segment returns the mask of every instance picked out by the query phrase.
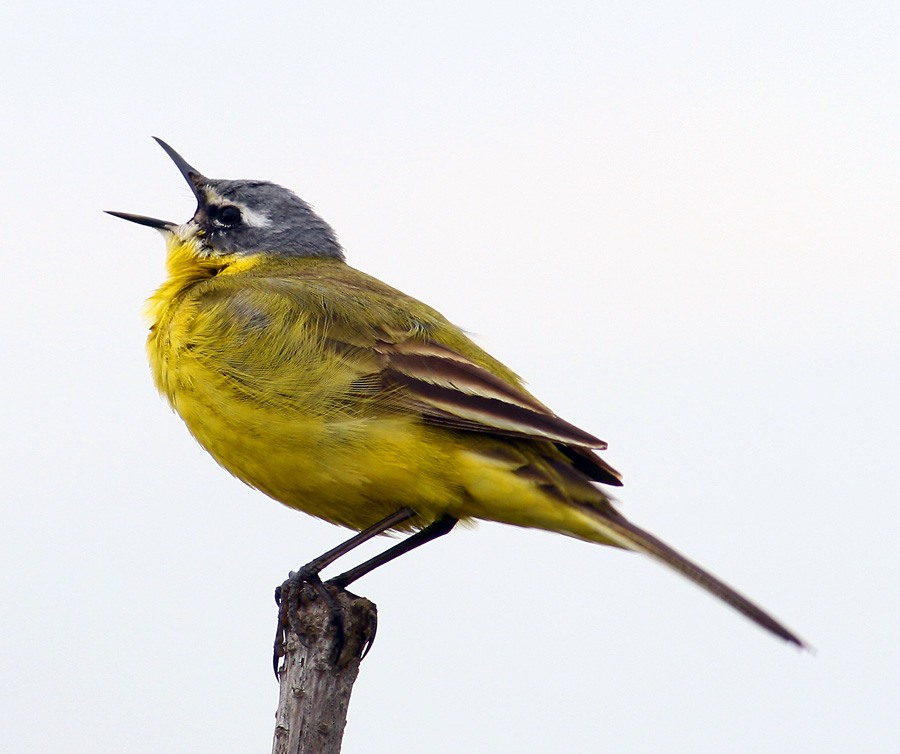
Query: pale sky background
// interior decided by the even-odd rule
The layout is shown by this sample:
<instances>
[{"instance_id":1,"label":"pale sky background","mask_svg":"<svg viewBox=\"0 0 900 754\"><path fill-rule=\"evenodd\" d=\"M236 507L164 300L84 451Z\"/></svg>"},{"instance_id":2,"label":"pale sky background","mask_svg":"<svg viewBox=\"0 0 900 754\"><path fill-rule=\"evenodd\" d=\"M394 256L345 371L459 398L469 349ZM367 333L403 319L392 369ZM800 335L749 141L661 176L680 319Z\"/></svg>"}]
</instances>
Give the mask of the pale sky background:
<instances>
[{"instance_id":1,"label":"pale sky background","mask_svg":"<svg viewBox=\"0 0 900 754\"><path fill-rule=\"evenodd\" d=\"M491 525L460 531L360 581L354 589L380 606L380 632L354 692L343 750L349 754L581 751L703 753L894 752L900 738L900 553L900 327L900 6L895 2L558 2L128 3L8 2L0 13L3 77L2 286L3 511L0 523L0 734L3 752L146 753L268 752L278 691L270 666L276 612L271 593L287 572L344 538L346 532L282 507L229 477L197 446L152 388L144 353L143 301L163 279L163 243L155 233L101 214L110 208L184 221L195 209L189 189L150 135L163 137L208 176L271 179L297 190L337 229L351 263L437 307L528 380L533 391L561 415L610 442L606 458L624 473L623 511L764 605L818 649L801 654L649 559L548 534Z\"/></svg>"}]
</instances>

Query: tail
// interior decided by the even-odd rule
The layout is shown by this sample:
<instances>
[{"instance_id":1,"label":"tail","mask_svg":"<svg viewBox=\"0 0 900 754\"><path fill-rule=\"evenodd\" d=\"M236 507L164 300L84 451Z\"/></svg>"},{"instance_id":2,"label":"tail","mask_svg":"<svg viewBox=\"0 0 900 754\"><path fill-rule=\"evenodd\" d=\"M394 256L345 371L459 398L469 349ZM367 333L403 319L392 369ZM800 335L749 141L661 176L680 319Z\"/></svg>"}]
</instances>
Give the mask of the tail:
<instances>
[{"instance_id":1,"label":"tail","mask_svg":"<svg viewBox=\"0 0 900 754\"><path fill-rule=\"evenodd\" d=\"M578 506L589 515L597 531L601 536L626 549L644 553L672 568L717 597L760 626L783 639L804 649L809 649L809 645L762 609L708 572L692 562L662 541L633 524L615 511L612 515L590 508Z\"/></svg>"}]
</instances>

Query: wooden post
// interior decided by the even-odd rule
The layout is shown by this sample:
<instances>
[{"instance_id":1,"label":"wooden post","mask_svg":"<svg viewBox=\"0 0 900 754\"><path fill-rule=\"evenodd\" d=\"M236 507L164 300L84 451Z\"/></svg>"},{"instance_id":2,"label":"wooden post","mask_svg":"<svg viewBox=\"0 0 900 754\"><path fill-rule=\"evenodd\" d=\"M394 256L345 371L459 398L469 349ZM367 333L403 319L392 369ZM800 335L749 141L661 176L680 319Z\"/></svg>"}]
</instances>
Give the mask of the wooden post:
<instances>
[{"instance_id":1,"label":"wooden post","mask_svg":"<svg viewBox=\"0 0 900 754\"><path fill-rule=\"evenodd\" d=\"M328 590L343 616L343 638L334 624L334 609L312 585L304 584L297 587L286 581L282 588L282 601L287 609L283 640L283 659L279 670L280 694L273 745L273 754L339 754L352 687L357 677L362 656L374 637L377 620L376 606L366 599L332 587Z\"/></svg>"}]
</instances>

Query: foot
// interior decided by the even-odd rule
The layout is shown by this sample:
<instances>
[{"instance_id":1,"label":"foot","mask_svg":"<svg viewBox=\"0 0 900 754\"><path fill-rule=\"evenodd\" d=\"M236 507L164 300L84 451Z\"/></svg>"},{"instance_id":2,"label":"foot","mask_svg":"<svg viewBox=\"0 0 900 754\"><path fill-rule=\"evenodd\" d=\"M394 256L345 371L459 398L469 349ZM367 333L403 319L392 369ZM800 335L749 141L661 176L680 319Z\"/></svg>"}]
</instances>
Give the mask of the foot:
<instances>
[{"instance_id":1,"label":"foot","mask_svg":"<svg viewBox=\"0 0 900 754\"><path fill-rule=\"evenodd\" d=\"M334 633L332 656L332 664L337 665L340 661L346 642L346 634L344 611L336 597L343 588L323 583L317 572L305 567L297 571L292 571L285 582L275 589L275 602L278 606L278 626L275 633L275 644L272 661L276 679L282 659L285 653L285 643L288 633L294 633L305 647L310 645L306 642L314 639L314 635L308 635L308 626L303 625L302 618L304 606L317 600L324 600L330 613L329 627ZM367 643L363 656L367 653L374 637L374 625L372 634Z\"/></svg>"}]
</instances>

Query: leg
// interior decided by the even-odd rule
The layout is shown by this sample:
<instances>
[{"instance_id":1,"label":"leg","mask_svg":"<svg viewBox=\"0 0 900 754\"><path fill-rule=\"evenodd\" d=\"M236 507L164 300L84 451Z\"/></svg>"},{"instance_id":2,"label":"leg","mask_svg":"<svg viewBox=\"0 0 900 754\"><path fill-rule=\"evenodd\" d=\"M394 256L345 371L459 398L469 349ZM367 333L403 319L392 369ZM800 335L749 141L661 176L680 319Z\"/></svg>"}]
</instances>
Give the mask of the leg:
<instances>
[{"instance_id":1,"label":"leg","mask_svg":"<svg viewBox=\"0 0 900 754\"><path fill-rule=\"evenodd\" d=\"M277 678L279 659L284 653L283 643L290 615L297 607L296 602L304 584L310 584L316 591L330 606L334 624L340 636L343 636L343 619L339 608L319 577L319 572L340 557L348 553L361 544L385 532L394 526L413 517L415 513L411 508L403 508L311 561L295 572L291 572L288 580L275 589L275 600L279 607L278 624L273 658L275 671Z\"/></svg>"},{"instance_id":2,"label":"leg","mask_svg":"<svg viewBox=\"0 0 900 754\"><path fill-rule=\"evenodd\" d=\"M328 581L328 585L344 588L369 572L418 547L450 532L459 520L448 515L444 515L423 529L378 555Z\"/></svg>"},{"instance_id":3,"label":"leg","mask_svg":"<svg viewBox=\"0 0 900 754\"><path fill-rule=\"evenodd\" d=\"M316 558L312 561L299 569L291 578L295 576L300 580L307 580L318 575L320 571L342 556L348 553L361 544L387 531L396 525L413 517L415 513L411 508L402 508L395 513L352 537L338 546Z\"/></svg>"}]
</instances>

